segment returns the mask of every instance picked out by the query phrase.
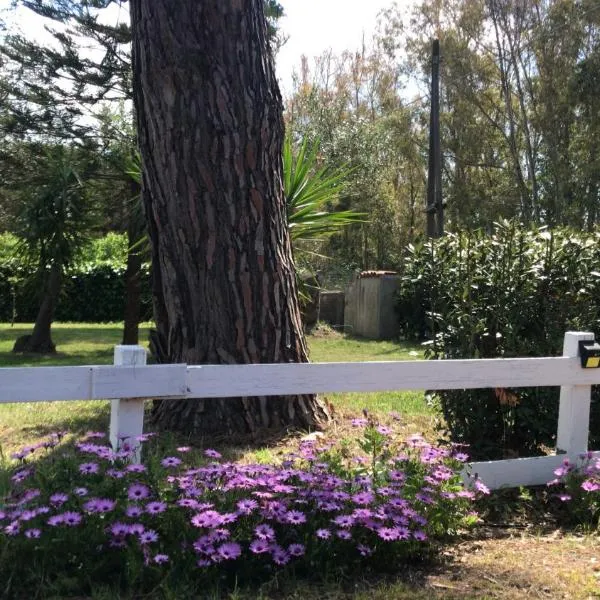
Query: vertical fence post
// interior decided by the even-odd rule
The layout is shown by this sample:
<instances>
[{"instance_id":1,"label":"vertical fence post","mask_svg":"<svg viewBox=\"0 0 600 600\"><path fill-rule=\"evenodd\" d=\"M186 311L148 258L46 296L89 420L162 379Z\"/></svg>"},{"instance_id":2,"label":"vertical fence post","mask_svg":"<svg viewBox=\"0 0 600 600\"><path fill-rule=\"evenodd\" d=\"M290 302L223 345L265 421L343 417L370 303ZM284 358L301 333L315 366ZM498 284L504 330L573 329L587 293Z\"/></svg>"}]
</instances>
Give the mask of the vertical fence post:
<instances>
[{"instance_id":1,"label":"vertical fence post","mask_svg":"<svg viewBox=\"0 0 600 600\"><path fill-rule=\"evenodd\" d=\"M137 447L134 462L140 462L140 444L135 439L143 433L144 413L144 399L111 399L110 442L115 450L123 440L129 444ZM146 365L146 350L142 346L134 345L117 345L114 349L114 366L139 366Z\"/></svg>"},{"instance_id":2,"label":"vertical fence post","mask_svg":"<svg viewBox=\"0 0 600 600\"><path fill-rule=\"evenodd\" d=\"M574 457L579 454L587 452L588 448L589 425L591 394L591 385L574 385L572 386L562 386L560 390L560 398L556 449L557 453L564 453ZM573 358L579 356L579 341L586 340L594 340L594 334L589 332L565 332L563 348L563 356Z\"/></svg>"}]
</instances>

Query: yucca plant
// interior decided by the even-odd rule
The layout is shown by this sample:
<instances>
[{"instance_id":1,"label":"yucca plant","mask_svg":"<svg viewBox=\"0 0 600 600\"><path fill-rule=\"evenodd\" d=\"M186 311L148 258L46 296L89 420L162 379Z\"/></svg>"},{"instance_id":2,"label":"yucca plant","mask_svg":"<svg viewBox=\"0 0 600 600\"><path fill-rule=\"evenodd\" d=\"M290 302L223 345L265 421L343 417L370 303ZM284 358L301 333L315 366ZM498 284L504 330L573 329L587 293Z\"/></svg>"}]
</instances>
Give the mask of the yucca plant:
<instances>
[{"instance_id":1,"label":"yucca plant","mask_svg":"<svg viewBox=\"0 0 600 600\"><path fill-rule=\"evenodd\" d=\"M289 230L297 269L298 285L302 305L309 303L318 286L318 281L311 267L311 257L323 258L320 247L331 235L350 225L364 221L365 214L349 210L337 210L336 206L351 171L348 167L334 168L319 165L319 140L310 145L306 139L301 144L295 156L291 136L286 134L283 151L284 192Z\"/></svg>"}]
</instances>

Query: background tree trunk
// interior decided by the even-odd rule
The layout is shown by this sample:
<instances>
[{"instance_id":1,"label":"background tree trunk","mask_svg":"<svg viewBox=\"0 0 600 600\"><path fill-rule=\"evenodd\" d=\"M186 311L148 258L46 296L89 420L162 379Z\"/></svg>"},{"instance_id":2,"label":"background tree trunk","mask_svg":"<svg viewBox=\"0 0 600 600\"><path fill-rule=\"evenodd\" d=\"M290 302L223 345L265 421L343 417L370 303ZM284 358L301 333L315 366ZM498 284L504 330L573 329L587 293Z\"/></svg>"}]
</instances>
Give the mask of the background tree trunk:
<instances>
[{"instance_id":1,"label":"background tree trunk","mask_svg":"<svg viewBox=\"0 0 600 600\"><path fill-rule=\"evenodd\" d=\"M282 106L267 41L262 0L152 0L131 1L133 40L134 94L143 167L143 194L152 246L153 290L157 330L152 338L160 361L214 364L307 362L307 350L302 330L281 179L283 131ZM264 429L307 428L324 424L330 416L326 405L313 396L277 398L250 398L161 402L155 409L156 420L166 428L213 435L260 434Z\"/></svg>"},{"instance_id":2,"label":"background tree trunk","mask_svg":"<svg viewBox=\"0 0 600 600\"><path fill-rule=\"evenodd\" d=\"M60 292L62 281L62 276L61 267L55 264L51 268L46 280L44 293L40 307L36 319L32 333L18 338L13 347L13 352L26 352L46 354L56 352L56 348L51 338L51 325L54 317L54 313Z\"/></svg>"},{"instance_id":3,"label":"background tree trunk","mask_svg":"<svg viewBox=\"0 0 600 600\"><path fill-rule=\"evenodd\" d=\"M144 232L137 215L133 214L129 217L127 232L128 251L125 278L125 295L123 336L122 343L126 345L133 345L138 344L139 338L140 305L141 301L141 279L142 257L140 248L134 247L142 238ZM140 186L136 181L131 180L130 189L133 199L140 194Z\"/></svg>"}]
</instances>

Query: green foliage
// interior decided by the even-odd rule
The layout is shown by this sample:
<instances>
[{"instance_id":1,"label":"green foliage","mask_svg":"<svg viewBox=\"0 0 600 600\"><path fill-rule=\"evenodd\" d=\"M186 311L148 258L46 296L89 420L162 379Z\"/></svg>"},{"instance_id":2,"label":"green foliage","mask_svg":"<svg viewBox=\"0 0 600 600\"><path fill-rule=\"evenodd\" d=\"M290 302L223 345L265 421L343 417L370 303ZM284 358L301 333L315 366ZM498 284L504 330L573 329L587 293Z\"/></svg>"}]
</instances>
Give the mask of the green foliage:
<instances>
[{"instance_id":1,"label":"green foliage","mask_svg":"<svg viewBox=\"0 0 600 600\"><path fill-rule=\"evenodd\" d=\"M448 235L439 241L412 245L401 269L397 306L403 332L408 338L431 337L427 353L432 358L474 358L552 356L561 355L564 332L568 330L586 330L600 333L600 271L600 233L583 234L564 229L551 231L544 228L526 231L511 222L495 224L493 236L480 232ZM540 454L555 444L558 398L558 389L541 387L512 390L467 390L444 391L436 395L452 438L457 442L468 443L477 458ZM590 440L592 447L600 441L600 394L594 388Z\"/></svg>"},{"instance_id":2,"label":"green foliage","mask_svg":"<svg viewBox=\"0 0 600 600\"><path fill-rule=\"evenodd\" d=\"M93 209L78 168L78 157L63 146L47 148L38 165L38 173L17 217L14 232L19 238L15 251L23 260L26 265L33 267L42 274L51 266L56 266L62 271L71 267L77 258L80 250L86 243L93 217Z\"/></svg>"},{"instance_id":3,"label":"green foliage","mask_svg":"<svg viewBox=\"0 0 600 600\"><path fill-rule=\"evenodd\" d=\"M31 597L41 593L61 597L88 594L98 586L110 581L113 594L144 594L160 587L170 589L214 589L261 581L279 573L341 575L355 568L376 570L397 568L399 561L427 556L461 529L473 524L472 502L477 493L466 489L460 475L464 458L453 451L431 447L419 435L400 443L390 429L369 421L359 439L366 452L348 455L348 444L305 441L280 464L223 462L218 452L206 449L202 456L187 447L174 448L172 441L156 439L145 447L143 465L131 465L132 447L125 440L117 451L106 444L102 433L90 432L82 439L64 442L64 431L10 455L19 463L0 463L0 577L3 597ZM152 433L138 439L147 442Z\"/></svg>"},{"instance_id":4,"label":"green foliage","mask_svg":"<svg viewBox=\"0 0 600 600\"><path fill-rule=\"evenodd\" d=\"M91 240L81 250L76 262L66 273L55 316L57 320L71 322L117 322L123 319L125 296L125 284L124 279L127 255L127 237L123 234L110 233L103 237ZM14 254L10 260L0 260L0 321L8 321L29 322L35 320L38 308L37 296L32 290L32 282L35 282L34 270ZM149 264L142 266L141 280L142 298L141 320L148 320L152 313L150 291L150 281ZM15 238L6 234L0 238L0 256L11 256L12 249L18 244Z\"/></svg>"},{"instance_id":5,"label":"green foliage","mask_svg":"<svg viewBox=\"0 0 600 600\"><path fill-rule=\"evenodd\" d=\"M100 265L109 264L115 267L124 268L126 264L128 248L126 235L113 232L110 232L102 237L94 239L83 247L79 258L77 262L79 267L86 265Z\"/></svg>"}]
</instances>

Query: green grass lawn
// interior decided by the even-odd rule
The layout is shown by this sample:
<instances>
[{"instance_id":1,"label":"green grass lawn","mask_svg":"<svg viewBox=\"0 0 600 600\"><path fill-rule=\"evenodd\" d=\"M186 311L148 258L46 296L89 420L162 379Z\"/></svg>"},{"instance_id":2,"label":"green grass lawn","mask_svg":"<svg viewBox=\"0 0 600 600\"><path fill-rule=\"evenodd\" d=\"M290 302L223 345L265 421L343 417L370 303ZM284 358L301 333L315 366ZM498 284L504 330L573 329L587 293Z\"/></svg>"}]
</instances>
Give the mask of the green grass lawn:
<instances>
[{"instance_id":1,"label":"green grass lawn","mask_svg":"<svg viewBox=\"0 0 600 600\"><path fill-rule=\"evenodd\" d=\"M16 338L31 331L32 324L5 324L0 324L0 367L102 364L112 364L114 346L120 343L122 331L120 324L68 323L57 323L53 325L53 338L57 348L57 354L44 356L12 354L11 349ZM76 431L91 429L104 429L108 428L109 406L107 402L64 402L5 404L0 406L0 443L5 450L10 450L56 429ZM317 362L374 361L409 360L421 357L420 348L405 344L386 341L374 341L350 337L324 329L318 329L315 334L308 336L311 361ZM429 429L433 416L431 409L426 405L421 391L409 392L387 392L373 393L331 394L327 397L341 414L358 412L365 408L378 413L396 411L404 415L410 429ZM140 342L147 347L149 324L142 324L140 332Z\"/></svg>"}]
</instances>

